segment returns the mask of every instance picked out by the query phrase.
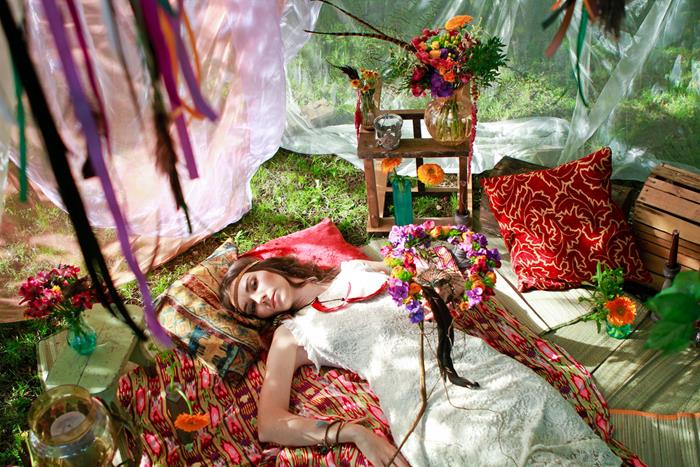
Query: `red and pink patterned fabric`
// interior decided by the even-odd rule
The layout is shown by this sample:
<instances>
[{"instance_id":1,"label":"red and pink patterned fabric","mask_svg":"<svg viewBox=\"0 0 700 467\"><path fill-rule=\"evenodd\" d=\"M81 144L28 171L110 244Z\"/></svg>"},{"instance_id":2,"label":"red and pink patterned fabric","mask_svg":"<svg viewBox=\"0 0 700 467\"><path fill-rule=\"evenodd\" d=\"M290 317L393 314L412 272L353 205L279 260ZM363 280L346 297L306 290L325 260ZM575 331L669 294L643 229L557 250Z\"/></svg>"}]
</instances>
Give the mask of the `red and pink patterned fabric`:
<instances>
[{"instance_id":1,"label":"red and pink patterned fabric","mask_svg":"<svg viewBox=\"0 0 700 467\"><path fill-rule=\"evenodd\" d=\"M138 437L144 447L140 465L184 465L199 462L213 466L236 465L290 466L367 465L366 459L353 445L345 444L326 452L320 447L286 448L258 442L256 432L257 403L265 367L261 360L252 366L243 380L235 385L223 380L181 351L175 351L177 364L173 365L175 381L181 384L196 410L209 412L211 419L210 426L200 430L191 445L181 442L165 407L164 394L170 382L169 365L159 358L156 362L156 372L150 377L142 367L120 378L117 400L143 430ZM611 437L613 432L606 402L595 386L589 372L561 348L540 338L503 309L492 302L473 309L456 323L457 327L483 339L496 349L528 366L553 385L584 419L629 466L643 466L642 461ZM337 369L324 369L319 375L308 366L301 368L294 377L290 405L295 413L326 420L339 418L356 421L391 439L388 426L377 399L365 381L349 371ZM136 446L135 439L131 439L131 445Z\"/></svg>"},{"instance_id":2,"label":"red and pink patterned fabric","mask_svg":"<svg viewBox=\"0 0 700 467\"><path fill-rule=\"evenodd\" d=\"M490 201L491 209L498 221L502 236L509 251L513 268L518 277L518 288L522 291L531 289L560 290L579 286L595 274L598 261L612 267L622 267L628 280L647 282L651 279L641 261L632 234L621 210L612 202L610 177L612 172L611 150L606 147L581 159L547 170L482 179L481 183Z\"/></svg>"}]
</instances>

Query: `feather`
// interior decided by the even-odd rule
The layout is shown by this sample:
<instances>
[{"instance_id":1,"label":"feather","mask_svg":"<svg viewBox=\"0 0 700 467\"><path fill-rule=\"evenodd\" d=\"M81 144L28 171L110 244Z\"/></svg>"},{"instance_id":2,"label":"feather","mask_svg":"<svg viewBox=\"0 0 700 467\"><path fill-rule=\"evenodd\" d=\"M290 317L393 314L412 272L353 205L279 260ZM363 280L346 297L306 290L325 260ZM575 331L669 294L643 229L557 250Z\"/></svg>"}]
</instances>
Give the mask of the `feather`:
<instances>
[{"instance_id":1,"label":"feather","mask_svg":"<svg viewBox=\"0 0 700 467\"><path fill-rule=\"evenodd\" d=\"M454 337L453 321L450 312L445 303L435 290L430 287L423 287L423 294L429 303L438 327L438 342L437 351L438 363L443 379L447 377L453 384L471 389L477 389L481 386L476 382L471 381L458 375L454 367L451 356L452 344Z\"/></svg>"},{"instance_id":2,"label":"feather","mask_svg":"<svg viewBox=\"0 0 700 467\"><path fill-rule=\"evenodd\" d=\"M102 10L104 21L107 27L107 35L112 47L116 53L118 59L127 82L130 97L140 124L143 131L144 126L137 95L134 86L132 77L127 64L119 32L116 21L116 13L112 0L102 0L103 3Z\"/></svg>"},{"instance_id":3,"label":"feather","mask_svg":"<svg viewBox=\"0 0 700 467\"><path fill-rule=\"evenodd\" d=\"M390 42L411 52L415 52L415 48L410 44L404 41L397 39L381 34L370 33L348 32L324 32L308 30L303 30L308 33L314 34L325 35L330 35L344 37L356 36L363 37L373 38L382 40Z\"/></svg>"},{"instance_id":4,"label":"feather","mask_svg":"<svg viewBox=\"0 0 700 467\"><path fill-rule=\"evenodd\" d=\"M348 65L343 65L341 66L335 65L329 62L326 62L331 66L340 70L348 76L351 80L358 79L360 78L359 74L356 69Z\"/></svg>"}]
</instances>

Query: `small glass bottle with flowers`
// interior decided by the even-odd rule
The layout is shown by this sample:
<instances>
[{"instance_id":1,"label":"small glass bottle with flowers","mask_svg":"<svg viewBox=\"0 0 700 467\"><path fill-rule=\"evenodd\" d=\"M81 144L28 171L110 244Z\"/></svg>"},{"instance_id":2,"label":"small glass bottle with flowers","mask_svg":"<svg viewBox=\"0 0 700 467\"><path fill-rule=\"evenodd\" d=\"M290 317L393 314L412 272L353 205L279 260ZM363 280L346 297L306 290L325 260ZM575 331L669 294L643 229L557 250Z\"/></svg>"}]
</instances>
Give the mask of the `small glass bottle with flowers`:
<instances>
[{"instance_id":1,"label":"small glass bottle with flowers","mask_svg":"<svg viewBox=\"0 0 700 467\"><path fill-rule=\"evenodd\" d=\"M374 120L379 114L381 94L381 78L378 72L360 67L359 71L353 67L347 65L341 66L332 65L340 70L348 76L351 87L357 92L357 104L355 116L355 125L358 132L361 123L362 128L366 130L374 130Z\"/></svg>"},{"instance_id":2,"label":"small glass bottle with flowers","mask_svg":"<svg viewBox=\"0 0 700 467\"><path fill-rule=\"evenodd\" d=\"M628 336L633 330L632 325L636 316L636 304L632 299L624 295L622 287L624 280L624 275L621 268L612 269L603 264L597 263L596 272L590 285L594 287L591 293L591 297L580 297L579 301L593 304L593 311L581 318L585 321L595 320L599 332L601 332L601 324L605 321L607 334L613 338L622 339Z\"/></svg>"},{"instance_id":3,"label":"small glass bottle with flowers","mask_svg":"<svg viewBox=\"0 0 700 467\"><path fill-rule=\"evenodd\" d=\"M32 318L44 318L48 317L56 319L67 327L67 341L71 348L82 355L89 355L96 349L96 331L83 319L82 312L86 309L91 309L97 298L95 287L91 284L86 276L79 277L80 268L70 265L60 265L48 271L41 271L35 276L30 277L20 286L19 293L22 298L19 304L27 304L25 314Z\"/></svg>"}]
</instances>

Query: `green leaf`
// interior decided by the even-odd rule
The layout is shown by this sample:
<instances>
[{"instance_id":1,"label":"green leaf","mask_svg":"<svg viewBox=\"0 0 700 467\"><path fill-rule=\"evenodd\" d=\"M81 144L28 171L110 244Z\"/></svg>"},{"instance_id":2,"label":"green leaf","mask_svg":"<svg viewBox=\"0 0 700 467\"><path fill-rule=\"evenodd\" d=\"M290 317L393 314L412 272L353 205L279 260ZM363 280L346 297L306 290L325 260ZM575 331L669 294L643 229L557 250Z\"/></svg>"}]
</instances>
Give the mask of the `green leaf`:
<instances>
[{"instance_id":1,"label":"green leaf","mask_svg":"<svg viewBox=\"0 0 700 467\"><path fill-rule=\"evenodd\" d=\"M675 289L681 293L685 293L693 297L696 301L700 301L700 271L684 271L677 274L670 289Z\"/></svg>"},{"instance_id":2,"label":"green leaf","mask_svg":"<svg viewBox=\"0 0 700 467\"><path fill-rule=\"evenodd\" d=\"M647 306L661 316L675 322L693 322L700 318L700 306L696 300L688 294L677 292L667 292L670 288L652 298L647 302Z\"/></svg>"},{"instance_id":3,"label":"green leaf","mask_svg":"<svg viewBox=\"0 0 700 467\"><path fill-rule=\"evenodd\" d=\"M650 333L644 347L660 350L666 353L671 353L680 351L684 349L689 345L694 334L694 328L693 323L680 324L662 319L654 327Z\"/></svg>"}]
</instances>

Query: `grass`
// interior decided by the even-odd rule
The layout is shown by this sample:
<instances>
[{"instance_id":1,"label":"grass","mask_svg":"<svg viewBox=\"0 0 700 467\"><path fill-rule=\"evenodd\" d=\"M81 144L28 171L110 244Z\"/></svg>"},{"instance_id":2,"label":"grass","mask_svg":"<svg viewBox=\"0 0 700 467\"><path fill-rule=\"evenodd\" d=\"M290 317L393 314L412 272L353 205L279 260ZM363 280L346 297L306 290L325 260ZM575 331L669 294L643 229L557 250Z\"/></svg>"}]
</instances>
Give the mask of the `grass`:
<instances>
[{"instance_id":1,"label":"grass","mask_svg":"<svg viewBox=\"0 0 700 467\"><path fill-rule=\"evenodd\" d=\"M166 290L169 285L206 257L224 240L232 237L242 252L268 240L314 225L329 216L350 243L357 245L367 244L369 238L365 230L367 215L366 196L363 173L344 160L331 155L305 156L280 150L272 159L263 164L252 179L253 207L239 222L230 225L147 275L149 287L154 297ZM42 320L4 325L0 341L0 394L2 402L0 417L0 465L19 463L19 434L27 428L27 414L32 401L42 390L36 371L36 342L54 332L54 328ZM12 254L0 257L0 275L3 267L18 277L34 274L45 265L35 261L42 252L51 253L45 247L30 247L17 240L4 248ZM453 193L444 195L416 197L414 207L416 216L436 216L451 215L456 209L457 198ZM43 214L34 216L33 207L20 214L35 223L23 227L25 234L40 233L44 227L65 221L63 212L43 208ZM141 296L136 285L133 281L121 287L120 291L127 302L141 305Z\"/></svg>"}]
</instances>

